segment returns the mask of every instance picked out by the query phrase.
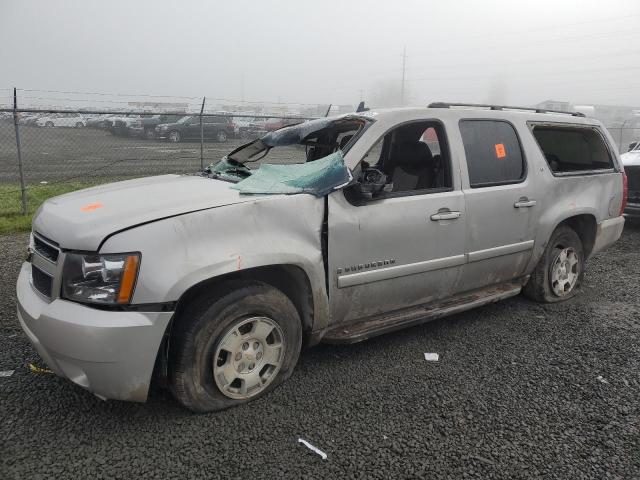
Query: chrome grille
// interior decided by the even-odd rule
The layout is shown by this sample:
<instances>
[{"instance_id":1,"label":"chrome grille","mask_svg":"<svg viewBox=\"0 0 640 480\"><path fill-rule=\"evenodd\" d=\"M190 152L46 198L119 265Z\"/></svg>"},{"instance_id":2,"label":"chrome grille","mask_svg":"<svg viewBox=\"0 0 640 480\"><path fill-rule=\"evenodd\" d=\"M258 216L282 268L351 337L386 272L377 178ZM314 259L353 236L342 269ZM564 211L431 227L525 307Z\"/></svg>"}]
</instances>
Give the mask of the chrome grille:
<instances>
[{"instance_id":1,"label":"chrome grille","mask_svg":"<svg viewBox=\"0 0 640 480\"><path fill-rule=\"evenodd\" d=\"M40 236L34 234L33 241L34 239L34 249L39 255L52 262L57 263L60 251L53 243L44 239Z\"/></svg>"}]
</instances>

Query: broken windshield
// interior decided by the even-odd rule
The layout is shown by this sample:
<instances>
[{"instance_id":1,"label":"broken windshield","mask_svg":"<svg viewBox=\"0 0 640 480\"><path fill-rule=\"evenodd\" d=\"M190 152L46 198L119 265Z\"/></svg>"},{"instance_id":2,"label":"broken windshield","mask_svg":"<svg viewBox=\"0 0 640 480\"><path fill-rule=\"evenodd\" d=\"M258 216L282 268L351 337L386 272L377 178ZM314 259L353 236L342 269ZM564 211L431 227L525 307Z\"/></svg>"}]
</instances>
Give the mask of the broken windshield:
<instances>
[{"instance_id":1,"label":"broken windshield","mask_svg":"<svg viewBox=\"0 0 640 480\"><path fill-rule=\"evenodd\" d=\"M336 118L324 118L308 121L276 130L268 133L259 139L244 145L231 152L226 158L231 161L243 164L255 162L269 156L267 160L271 163L287 164L292 163L305 163L322 158L338 150L346 153L351 143L372 120L365 117L353 115L347 115Z\"/></svg>"},{"instance_id":2,"label":"broken windshield","mask_svg":"<svg viewBox=\"0 0 640 480\"><path fill-rule=\"evenodd\" d=\"M362 132L374 120L356 115L346 115L339 117L317 119L286 127L271 132L256 140L239 147L216 164L210 165L204 172L207 176L237 183L233 188L245 194L260 193L308 193L318 196L325 195L332 190L343 186L351 180L351 175L343 160L343 156Z\"/></svg>"}]
</instances>

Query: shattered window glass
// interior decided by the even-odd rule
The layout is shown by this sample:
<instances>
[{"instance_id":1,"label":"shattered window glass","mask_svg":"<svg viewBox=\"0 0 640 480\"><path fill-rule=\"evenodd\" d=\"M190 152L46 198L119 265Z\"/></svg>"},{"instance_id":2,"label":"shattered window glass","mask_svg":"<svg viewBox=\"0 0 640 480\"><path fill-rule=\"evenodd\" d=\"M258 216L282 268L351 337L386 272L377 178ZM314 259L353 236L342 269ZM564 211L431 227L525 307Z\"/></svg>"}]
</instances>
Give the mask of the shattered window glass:
<instances>
[{"instance_id":1,"label":"shattered window glass","mask_svg":"<svg viewBox=\"0 0 640 480\"><path fill-rule=\"evenodd\" d=\"M284 194L305 193L321 196L350 182L352 178L349 170L344 163L343 156L357 139L359 135L373 120L357 115L345 115L340 117L318 119L282 128L244 145L233 151L216 164L210 165L204 173L206 176L236 183L232 188L246 194L286 193Z\"/></svg>"},{"instance_id":2,"label":"shattered window glass","mask_svg":"<svg viewBox=\"0 0 640 480\"><path fill-rule=\"evenodd\" d=\"M307 193L317 196L323 196L349 183L352 179L351 173L344 163L342 151L338 151L323 158L303 164L285 165L263 164L248 177L231 187L245 194L274 194L278 193L287 194Z\"/></svg>"}]
</instances>

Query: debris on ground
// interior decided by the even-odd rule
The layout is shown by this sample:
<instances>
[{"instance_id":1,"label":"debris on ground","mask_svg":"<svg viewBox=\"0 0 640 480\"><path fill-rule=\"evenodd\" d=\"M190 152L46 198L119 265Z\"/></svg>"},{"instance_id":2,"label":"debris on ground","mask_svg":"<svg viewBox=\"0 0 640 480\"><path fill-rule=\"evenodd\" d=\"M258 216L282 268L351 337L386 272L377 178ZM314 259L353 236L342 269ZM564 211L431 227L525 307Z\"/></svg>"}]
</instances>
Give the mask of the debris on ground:
<instances>
[{"instance_id":1,"label":"debris on ground","mask_svg":"<svg viewBox=\"0 0 640 480\"><path fill-rule=\"evenodd\" d=\"M311 450L319 455L323 460L327 460L327 454L311 444L305 440L299 437L298 442L301 443Z\"/></svg>"},{"instance_id":2,"label":"debris on ground","mask_svg":"<svg viewBox=\"0 0 640 480\"><path fill-rule=\"evenodd\" d=\"M37 366L33 363L29 363L28 366L29 370L33 373L42 373L53 374L54 372L50 369Z\"/></svg>"},{"instance_id":3,"label":"debris on ground","mask_svg":"<svg viewBox=\"0 0 640 480\"><path fill-rule=\"evenodd\" d=\"M597 375L597 380L604 384L608 384L609 383L603 376L599 375L598 377Z\"/></svg>"},{"instance_id":4,"label":"debris on ground","mask_svg":"<svg viewBox=\"0 0 640 480\"><path fill-rule=\"evenodd\" d=\"M5 371L0 371L0 377L8 377L12 376L15 370L3 370Z\"/></svg>"},{"instance_id":5,"label":"debris on ground","mask_svg":"<svg viewBox=\"0 0 640 480\"><path fill-rule=\"evenodd\" d=\"M425 360L428 361L436 361L436 363L439 359L439 354L437 353L426 353L425 351L424 356Z\"/></svg>"}]
</instances>

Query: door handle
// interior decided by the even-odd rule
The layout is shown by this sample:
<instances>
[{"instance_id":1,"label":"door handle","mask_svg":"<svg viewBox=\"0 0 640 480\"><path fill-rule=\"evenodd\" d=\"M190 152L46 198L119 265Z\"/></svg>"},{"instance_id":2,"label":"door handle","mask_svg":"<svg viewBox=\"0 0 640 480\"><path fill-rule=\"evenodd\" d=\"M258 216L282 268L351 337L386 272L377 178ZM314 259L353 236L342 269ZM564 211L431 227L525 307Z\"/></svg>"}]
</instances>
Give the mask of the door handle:
<instances>
[{"instance_id":1,"label":"door handle","mask_svg":"<svg viewBox=\"0 0 640 480\"><path fill-rule=\"evenodd\" d=\"M517 208L527 208L532 207L536 205L536 201L534 200L529 200L527 197L523 197L514 203L514 207Z\"/></svg>"},{"instance_id":2,"label":"door handle","mask_svg":"<svg viewBox=\"0 0 640 480\"><path fill-rule=\"evenodd\" d=\"M451 220L458 219L461 215L462 214L458 211L442 211L444 212L439 212L431 215L430 218L432 221Z\"/></svg>"}]
</instances>

